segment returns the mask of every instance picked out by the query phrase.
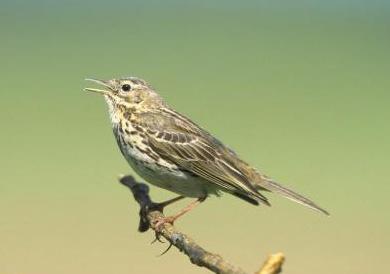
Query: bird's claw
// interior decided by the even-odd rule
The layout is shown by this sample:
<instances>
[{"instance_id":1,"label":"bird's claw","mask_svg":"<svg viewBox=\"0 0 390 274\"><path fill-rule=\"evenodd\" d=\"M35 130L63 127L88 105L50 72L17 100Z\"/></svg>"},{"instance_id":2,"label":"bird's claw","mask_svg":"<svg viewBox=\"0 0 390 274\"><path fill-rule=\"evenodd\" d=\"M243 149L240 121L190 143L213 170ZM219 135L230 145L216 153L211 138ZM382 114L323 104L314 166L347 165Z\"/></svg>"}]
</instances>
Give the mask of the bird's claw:
<instances>
[{"instance_id":1,"label":"bird's claw","mask_svg":"<svg viewBox=\"0 0 390 274\"><path fill-rule=\"evenodd\" d=\"M173 216L169 216L167 217L163 217L157 220L154 224L155 230L159 232L163 229L164 224L168 224L166 223L173 225L176 218Z\"/></svg>"},{"instance_id":2,"label":"bird's claw","mask_svg":"<svg viewBox=\"0 0 390 274\"><path fill-rule=\"evenodd\" d=\"M158 242L163 243L165 243L162 239L160 232L156 231L155 232L155 239L150 243L153 244L158 241ZM165 254L169 251L173 244L171 243L169 243L169 245L167 249L157 256L159 257Z\"/></svg>"},{"instance_id":3,"label":"bird's claw","mask_svg":"<svg viewBox=\"0 0 390 274\"><path fill-rule=\"evenodd\" d=\"M159 255L159 257L167 253L173 245L174 244L170 243L167 249Z\"/></svg>"},{"instance_id":4,"label":"bird's claw","mask_svg":"<svg viewBox=\"0 0 390 274\"><path fill-rule=\"evenodd\" d=\"M153 244L158 241L158 242L162 243L166 243L162 240L161 235L159 232L155 231L155 239L150 243Z\"/></svg>"}]
</instances>

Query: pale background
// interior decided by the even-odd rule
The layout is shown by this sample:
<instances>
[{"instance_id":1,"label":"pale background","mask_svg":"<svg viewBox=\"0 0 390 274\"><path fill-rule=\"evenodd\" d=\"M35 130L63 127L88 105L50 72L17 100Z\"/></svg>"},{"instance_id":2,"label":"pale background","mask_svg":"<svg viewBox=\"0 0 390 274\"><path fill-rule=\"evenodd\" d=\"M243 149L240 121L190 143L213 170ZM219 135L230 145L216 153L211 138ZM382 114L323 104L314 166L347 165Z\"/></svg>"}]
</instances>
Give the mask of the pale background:
<instances>
[{"instance_id":1,"label":"pale background","mask_svg":"<svg viewBox=\"0 0 390 274\"><path fill-rule=\"evenodd\" d=\"M246 160L281 182L312 198L332 213L328 218L279 197L269 195L273 208L254 207L228 195L220 199L212 198L177 223L178 227L192 236L200 243L249 271L255 271L269 253L283 251L287 256L285 273L346 274L387 273L390 248L389 178L390 56L390 5L388 1L242 1L195 1L188 3L177 1L83 1L1 1L0 6L0 90L0 152L0 274L30 274L183 273L209 273L192 265L175 248L161 258L156 256L167 247L160 244L150 245L153 233L137 234L138 208L127 190L115 181L118 174L131 172L118 150L111 132L105 104L101 98L83 93L84 77L110 78L131 75L141 76L153 84L173 107L189 116L234 148ZM158 201L170 198L173 194L154 188L151 193Z\"/></svg>"}]
</instances>

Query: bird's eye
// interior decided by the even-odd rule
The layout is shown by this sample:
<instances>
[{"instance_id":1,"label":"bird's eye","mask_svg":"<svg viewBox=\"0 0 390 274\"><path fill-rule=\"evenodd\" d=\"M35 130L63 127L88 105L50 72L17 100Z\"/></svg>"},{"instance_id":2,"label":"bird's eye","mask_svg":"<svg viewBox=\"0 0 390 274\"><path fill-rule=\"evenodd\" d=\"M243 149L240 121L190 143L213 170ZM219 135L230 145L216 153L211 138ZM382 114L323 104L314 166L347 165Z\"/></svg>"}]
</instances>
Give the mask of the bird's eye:
<instances>
[{"instance_id":1,"label":"bird's eye","mask_svg":"<svg viewBox=\"0 0 390 274\"><path fill-rule=\"evenodd\" d=\"M126 91L130 91L131 87L129 84L124 84L124 86L123 84L121 88L122 90L128 92Z\"/></svg>"}]
</instances>

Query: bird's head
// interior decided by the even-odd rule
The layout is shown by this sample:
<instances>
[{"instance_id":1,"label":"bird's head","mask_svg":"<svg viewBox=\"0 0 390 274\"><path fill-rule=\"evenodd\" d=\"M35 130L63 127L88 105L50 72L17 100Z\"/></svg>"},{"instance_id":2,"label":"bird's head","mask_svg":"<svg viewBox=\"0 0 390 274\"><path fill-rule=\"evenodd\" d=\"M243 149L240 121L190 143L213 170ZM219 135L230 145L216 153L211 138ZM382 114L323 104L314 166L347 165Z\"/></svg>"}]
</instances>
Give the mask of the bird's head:
<instances>
[{"instance_id":1,"label":"bird's head","mask_svg":"<svg viewBox=\"0 0 390 274\"><path fill-rule=\"evenodd\" d=\"M146 81L136 77L129 77L125 78L106 80L100 80L88 78L87 81L90 81L100 85L102 88L85 88L84 90L100 94L104 96L110 108L115 108L123 107L127 109L135 109L139 108L143 106L147 107L151 107L162 104L162 100L161 98Z\"/></svg>"}]
</instances>

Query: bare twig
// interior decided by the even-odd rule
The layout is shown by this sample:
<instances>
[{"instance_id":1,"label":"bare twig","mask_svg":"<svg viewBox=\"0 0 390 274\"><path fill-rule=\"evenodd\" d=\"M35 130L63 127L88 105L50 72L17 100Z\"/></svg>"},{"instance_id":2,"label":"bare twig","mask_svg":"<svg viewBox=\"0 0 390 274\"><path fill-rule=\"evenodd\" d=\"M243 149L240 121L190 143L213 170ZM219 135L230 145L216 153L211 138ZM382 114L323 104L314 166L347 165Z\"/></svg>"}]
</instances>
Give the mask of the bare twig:
<instances>
[{"instance_id":1,"label":"bare twig","mask_svg":"<svg viewBox=\"0 0 390 274\"><path fill-rule=\"evenodd\" d=\"M212 253L199 246L195 241L185 234L179 231L172 225L168 223L164 223L159 229L156 229L155 224L164 217L162 210L158 209L158 204L154 203L149 196L149 187L145 184L136 182L132 176L122 176L119 181L130 189L135 199L140 206L140 222L138 230L144 232L151 228L156 232L157 237L162 236L171 244L187 255L192 263L202 267L205 267L215 273L224 274L247 274L244 270L231 264L221 257L220 255ZM278 254L272 255L265 261L261 269L257 274L275 274L280 273L284 258L283 254L279 253Z\"/></svg>"},{"instance_id":2,"label":"bare twig","mask_svg":"<svg viewBox=\"0 0 390 274\"><path fill-rule=\"evenodd\" d=\"M262 268L256 273L259 274L275 274L280 273L282 269L282 265L284 262L285 258L283 254L282 253L278 253L276 254L270 255L268 259L264 262Z\"/></svg>"}]
</instances>

